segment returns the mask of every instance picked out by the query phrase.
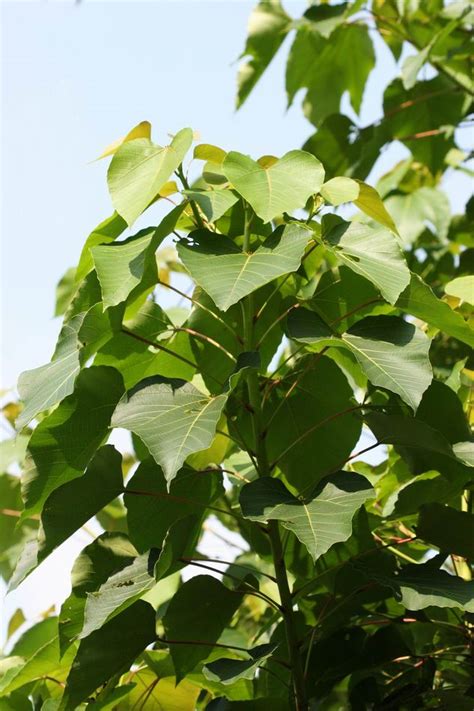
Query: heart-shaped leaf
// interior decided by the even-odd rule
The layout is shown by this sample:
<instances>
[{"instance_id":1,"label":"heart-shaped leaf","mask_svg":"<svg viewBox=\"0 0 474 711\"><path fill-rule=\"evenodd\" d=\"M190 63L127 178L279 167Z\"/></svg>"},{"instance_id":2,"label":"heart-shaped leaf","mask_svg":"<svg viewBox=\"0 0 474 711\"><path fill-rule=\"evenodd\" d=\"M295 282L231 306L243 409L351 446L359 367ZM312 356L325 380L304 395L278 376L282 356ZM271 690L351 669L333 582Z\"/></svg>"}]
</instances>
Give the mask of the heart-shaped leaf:
<instances>
[{"instance_id":1,"label":"heart-shaped leaf","mask_svg":"<svg viewBox=\"0 0 474 711\"><path fill-rule=\"evenodd\" d=\"M432 371L429 359L430 340L424 332L400 318L392 316L380 316L368 317L358 322L340 337L331 334L330 329L315 312L300 308L290 313L287 324L289 337L308 344L328 345L347 348L354 354L362 369L372 383L396 393L409 405L416 410L425 391L432 381Z\"/></svg>"},{"instance_id":2,"label":"heart-shaped leaf","mask_svg":"<svg viewBox=\"0 0 474 711\"><path fill-rule=\"evenodd\" d=\"M228 395L221 395L214 398L206 397L190 383L178 380L169 380L157 377L143 381L125 396L116 408L112 420L112 426L129 429L141 438L153 457L162 468L169 485L189 454L209 448L214 436L218 421Z\"/></svg>"},{"instance_id":3,"label":"heart-shaped leaf","mask_svg":"<svg viewBox=\"0 0 474 711\"><path fill-rule=\"evenodd\" d=\"M182 162L193 140L193 134L191 128L184 128L175 135L170 145L164 147L154 144L148 138L140 138L123 143L118 149L111 162L107 175L109 190L116 211L131 225L156 197L162 187Z\"/></svg>"},{"instance_id":4,"label":"heart-shaped leaf","mask_svg":"<svg viewBox=\"0 0 474 711\"><path fill-rule=\"evenodd\" d=\"M243 487L240 496L240 503L243 515L251 520L258 521L279 520L284 527L293 532L306 547L314 561L329 550L331 546L338 542L347 540L352 532L352 517L364 502L375 494L366 478L353 473L341 471L321 481L308 499L297 498L291 494L280 480L268 477L263 477Z\"/></svg>"},{"instance_id":5,"label":"heart-shaped leaf","mask_svg":"<svg viewBox=\"0 0 474 711\"><path fill-rule=\"evenodd\" d=\"M324 169L321 163L312 155L304 151L295 150L289 152L276 162L270 162L264 167L248 156L235 152L228 153L223 163L223 172L236 190L252 207L257 214L265 223L285 212L290 212L303 207L310 196L319 192L324 179Z\"/></svg>"},{"instance_id":6,"label":"heart-shaped leaf","mask_svg":"<svg viewBox=\"0 0 474 711\"><path fill-rule=\"evenodd\" d=\"M374 284L389 303L394 304L400 294L410 282L410 272L395 238L386 228L373 228L365 224L331 219L323 222L323 229L328 228L327 232L324 236L326 245L331 248L340 260L354 271L366 278Z\"/></svg>"},{"instance_id":7,"label":"heart-shaped leaf","mask_svg":"<svg viewBox=\"0 0 474 711\"><path fill-rule=\"evenodd\" d=\"M229 238L207 231L196 231L191 234L194 244L189 244L183 241L178 244L178 254L193 278L212 298L218 308L224 311L252 292L278 277L298 269L306 246L312 232L304 226L294 223L278 229L253 253L243 253Z\"/></svg>"}]
</instances>

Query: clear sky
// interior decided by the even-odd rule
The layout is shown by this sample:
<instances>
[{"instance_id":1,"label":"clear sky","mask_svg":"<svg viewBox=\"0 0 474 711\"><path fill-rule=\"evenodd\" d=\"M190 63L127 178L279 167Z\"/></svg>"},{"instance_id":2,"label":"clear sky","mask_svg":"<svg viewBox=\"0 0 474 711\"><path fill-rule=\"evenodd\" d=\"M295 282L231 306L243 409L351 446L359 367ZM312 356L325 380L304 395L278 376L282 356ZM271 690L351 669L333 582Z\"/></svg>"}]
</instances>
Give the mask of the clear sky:
<instances>
[{"instance_id":1,"label":"clear sky","mask_svg":"<svg viewBox=\"0 0 474 711\"><path fill-rule=\"evenodd\" d=\"M84 0L78 5L64 1L0 2L2 21L2 216L1 220L2 318L1 387L13 386L20 372L46 362L50 358L60 323L52 318L55 284L68 267L75 264L89 230L112 212L105 179L106 162L90 163L104 147L144 119L152 121L156 142L164 141L167 134L188 125L200 132L201 140L257 156L267 153L279 155L300 145L313 131L302 115L297 97L296 106L286 113L283 72L288 42L242 110L234 112L236 60L242 50L248 16L254 3L245 0L124 2ZM20 603L28 614L35 614L68 594L71 560L90 539L81 532L52 556L7 603L4 620ZM383 87L398 72L386 47L377 45L379 66L370 79L363 106L361 124L371 123L380 116ZM452 177L447 187L454 209L461 209L470 188L466 179ZM384 153L376 167L374 178L405 155L404 148L396 147ZM306 4L300 0L286 1L286 11L298 18ZM41 580L50 580L49 586L41 585Z\"/></svg>"}]
</instances>

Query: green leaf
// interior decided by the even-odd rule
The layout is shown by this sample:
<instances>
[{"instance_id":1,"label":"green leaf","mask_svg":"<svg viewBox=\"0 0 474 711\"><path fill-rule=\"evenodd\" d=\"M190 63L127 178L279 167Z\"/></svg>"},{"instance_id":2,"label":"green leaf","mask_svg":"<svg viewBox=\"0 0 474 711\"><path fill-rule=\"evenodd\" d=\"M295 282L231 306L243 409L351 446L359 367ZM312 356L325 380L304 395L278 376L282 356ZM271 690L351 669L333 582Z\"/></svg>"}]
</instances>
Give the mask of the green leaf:
<instances>
[{"instance_id":1,"label":"green leaf","mask_svg":"<svg viewBox=\"0 0 474 711\"><path fill-rule=\"evenodd\" d=\"M464 462L467 466L474 467L474 443L471 441L464 442L458 442L453 445L453 450L457 458Z\"/></svg>"},{"instance_id":2,"label":"green leaf","mask_svg":"<svg viewBox=\"0 0 474 711\"><path fill-rule=\"evenodd\" d=\"M0 661L0 695L5 696L37 679L50 674L60 682L65 678L73 657L73 649L61 659L59 649L56 618L49 618L33 626L24 633L11 650L10 657Z\"/></svg>"},{"instance_id":3,"label":"green leaf","mask_svg":"<svg viewBox=\"0 0 474 711\"><path fill-rule=\"evenodd\" d=\"M123 427L132 431L140 437L154 458L162 468L169 486L189 454L205 449L210 446L227 396L222 395L209 399L189 383L177 380L172 381L161 378L152 378L141 383L124 397L115 410L112 420L113 427Z\"/></svg>"},{"instance_id":4,"label":"green leaf","mask_svg":"<svg viewBox=\"0 0 474 711\"><path fill-rule=\"evenodd\" d=\"M365 420L380 443L390 444L423 450L455 459L454 453L449 443L443 434L419 419L392 414L385 414L377 412L372 412L365 415Z\"/></svg>"},{"instance_id":5,"label":"green leaf","mask_svg":"<svg viewBox=\"0 0 474 711\"><path fill-rule=\"evenodd\" d=\"M76 289L75 275L76 271L76 267L70 267L61 278L56 287L56 296L54 316L56 317L64 314L73 296Z\"/></svg>"},{"instance_id":6,"label":"green leaf","mask_svg":"<svg viewBox=\"0 0 474 711\"><path fill-rule=\"evenodd\" d=\"M84 611L88 593L98 590L103 583L112 575L132 563L138 554L136 550L124 533L103 533L90 544L84 548L75 561L72 569L71 580L72 592L62 605L59 620L59 633L60 645L62 654L79 635L83 627Z\"/></svg>"},{"instance_id":7,"label":"green leaf","mask_svg":"<svg viewBox=\"0 0 474 711\"><path fill-rule=\"evenodd\" d=\"M167 638L178 643L169 645L178 682L194 669L199 662L207 658L224 629L230 622L242 599L242 593L231 591L216 579L206 575L198 575L183 584L171 601L163 620ZM209 643L205 644L193 645L192 640Z\"/></svg>"},{"instance_id":8,"label":"green leaf","mask_svg":"<svg viewBox=\"0 0 474 711\"><path fill-rule=\"evenodd\" d=\"M12 511L20 512L23 506L21 497L20 480L18 475L0 474L0 499L1 503L0 516L0 574L6 582L10 579L19 558L28 542L36 537L38 523L35 519L27 518L19 522L16 516L8 515Z\"/></svg>"},{"instance_id":9,"label":"green leaf","mask_svg":"<svg viewBox=\"0 0 474 711\"><path fill-rule=\"evenodd\" d=\"M88 593L84 612L84 624L79 639L83 639L102 627L105 623L114 618L143 596L146 591L151 589L155 584L153 573L154 564L159 552L155 549L138 557L130 564L112 575L95 591Z\"/></svg>"},{"instance_id":10,"label":"green leaf","mask_svg":"<svg viewBox=\"0 0 474 711\"><path fill-rule=\"evenodd\" d=\"M452 280L445 285L445 293L471 305L474 305L474 276L465 276L461 277L458 277Z\"/></svg>"},{"instance_id":11,"label":"green leaf","mask_svg":"<svg viewBox=\"0 0 474 711\"><path fill-rule=\"evenodd\" d=\"M423 540L438 547L440 551L455 554L474 561L474 515L469 513L436 503L432 503L421 507L416 532L417 536Z\"/></svg>"},{"instance_id":12,"label":"green leaf","mask_svg":"<svg viewBox=\"0 0 474 711\"><path fill-rule=\"evenodd\" d=\"M241 56L250 58L239 68L238 81L237 108L242 105L278 50L291 26L291 19L284 11L279 0L261 0L251 13L248 25L248 35L245 48Z\"/></svg>"},{"instance_id":13,"label":"green leaf","mask_svg":"<svg viewBox=\"0 0 474 711\"><path fill-rule=\"evenodd\" d=\"M232 241L224 236L205 231L192 232L193 245L183 242L178 243L178 254L193 278L212 298L219 309L225 311L249 294L280 276L297 270L311 234L308 228L295 224L291 224L277 230L259 247L252 253L242 253Z\"/></svg>"},{"instance_id":14,"label":"green leaf","mask_svg":"<svg viewBox=\"0 0 474 711\"><path fill-rule=\"evenodd\" d=\"M83 321L83 314L64 324L59 335L57 346L51 362L35 369L23 372L20 376L18 382L19 397L24 401L24 407L16 421L16 426L21 429L30 422L36 415L58 403L73 392L75 381L80 369L80 344L78 340L78 333Z\"/></svg>"},{"instance_id":15,"label":"green leaf","mask_svg":"<svg viewBox=\"0 0 474 711\"><path fill-rule=\"evenodd\" d=\"M167 491L167 482L161 469L150 457L140 464L127 485L124 497L124 502L127 509L127 518L130 537L139 552L144 552L153 547L161 548L168 530L178 520L191 514L204 514L207 506L222 493L222 482L220 472L207 472L203 474L186 467L181 469ZM142 495L132 492L147 492L149 495Z\"/></svg>"},{"instance_id":16,"label":"green leaf","mask_svg":"<svg viewBox=\"0 0 474 711\"><path fill-rule=\"evenodd\" d=\"M116 211L125 219L128 225L132 224L157 196L160 190L175 170L179 167L192 143L193 137L191 128L185 128L178 132L174 137L169 146L163 147L153 144L148 138L140 138L123 143L116 152L109 167L107 177L110 194Z\"/></svg>"},{"instance_id":17,"label":"green leaf","mask_svg":"<svg viewBox=\"0 0 474 711\"><path fill-rule=\"evenodd\" d=\"M306 547L314 562L336 543L347 540L352 532L352 517L364 502L376 494L367 479L352 473L342 471L320 481L316 489L305 499L293 496L280 480L267 477L261 478L243 487L240 496L240 503L243 515L252 520L263 522L270 520L279 520L284 527L293 532Z\"/></svg>"},{"instance_id":18,"label":"green leaf","mask_svg":"<svg viewBox=\"0 0 474 711\"><path fill-rule=\"evenodd\" d=\"M123 392L123 386L120 374L111 368L101 367L93 367L83 370L78 376L74 393L63 400L59 406L37 426L30 439L29 448L35 466L26 471L22 482L25 505L25 515L41 511L43 505L52 491L82 474L107 434L114 409Z\"/></svg>"},{"instance_id":19,"label":"green leaf","mask_svg":"<svg viewBox=\"0 0 474 711\"><path fill-rule=\"evenodd\" d=\"M115 211L112 216L108 218L101 223L91 232L86 241L82 250L76 272L75 278L77 285L81 282L93 268L93 262L91 250L96 245L113 242L127 228L127 224L123 218Z\"/></svg>"},{"instance_id":20,"label":"green leaf","mask_svg":"<svg viewBox=\"0 0 474 711\"><path fill-rule=\"evenodd\" d=\"M109 245L100 245L91 249L93 260L101 287L104 309L122 303L140 284L142 292L157 283L158 279L157 267L154 253L165 237L172 232L184 208L184 204L177 206L165 217L157 228L147 228L121 242L116 242Z\"/></svg>"},{"instance_id":21,"label":"green leaf","mask_svg":"<svg viewBox=\"0 0 474 711\"><path fill-rule=\"evenodd\" d=\"M39 535L39 559L43 559L112 500L119 496L123 489L122 462L122 455L111 445L106 445L98 450L89 464L83 476L73 480L54 490L45 502L41 516L41 529Z\"/></svg>"},{"instance_id":22,"label":"green leaf","mask_svg":"<svg viewBox=\"0 0 474 711\"><path fill-rule=\"evenodd\" d=\"M449 201L445 193L435 188L427 187L422 187L408 194L400 195L391 195L385 201L385 205L395 222L402 240L408 245L413 243L424 231L427 225L433 225L436 233L441 241L446 241L450 220L450 206Z\"/></svg>"},{"instance_id":23,"label":"green leaf","mask_svg":"<svg viewBox=\"0 0 474 711\"><path fill-rule=\"evenodd\" d=\"M69 674L60 707L61 711L77 708L80 703L85 700L100 686L116 674L127 671L136 658L155 638L155 613L152 607L146 602L139 600L81 642Z\"/></svg>"},{"instance_id":24,"label":"green leaf","mask_svg":"<svg viewBox=\"0 0 474 711\"><path fill-rule=\"evenodd\" d=\"M230 207L231 207L238 201L238 197L231 190L223 189L213 189L211 190L187 190L183 191L186 196L198 204L205 216L209 222L214 222L224 215Z\"/></svg>"},{"instance_id":25,"label":"green leaf","mask_svg":"<svg viewBox=\"0 0 474 711\"><path fill-rule=\"evenodd\" d=\"M347 177L335 177L330 180L321 186L320 193L325 200L332 205L336 206L346 202L350 202L357 199L360 191L358 182L357 181Z\"/></svg>"},{"instance_id":26,"label":"green leaf","mask_svg":"<svg viewBox=\"0 0 474 711\"><path fill-rule=\"evenodd\" d=\"M373 283L389 303L394 304L400 294L406 287L410 279L410 273L396 240L390 232L383 228L373 228L360 223L336 222L323 220L323 232L324 242L344 264ZM326 224L329 229L325 230Z\"/></svg>"},{"instance_id":27,"label":"green leaf","mask_svg":"<svg viewBox=\"0 0 474 711\"><path fill-rule=\"evenodd\" d=\"M474 613L474 581L466 581L459 577L451 575L443 570L433 569L428 563L421 565L406 565L397 577L396 581L400 589L402 603L407 609L416 611L431 606L453 608L460 608L468 612Z\"/></svg>"},{"instance_id":28,"label":"green leaf","mask_svg":"<svg viewBox=\"0 0 474 711\"><path fill-rule=\"evenodd\" d=\"M41 524L36 543L25 547L14 576L10 582L11 589L20 584L47 556L105 506L122 493L123 488L122 461L121 454L110 444L99 449L89 464L84 475L74 479L54 490L45 501L41 515Z\"/></svg>"},{"instance_id":29,"label":"green leaf","mask_svg":"<svg viewBox=\"0 0 474 711\"><path fill-rule=\"evenodd\" d=\"M387 389L398 394L412 409L416 410L425 391L432 381L432 371L429 358L430 340L422 331L411 324L399 318L390 316L375 316L366 318L352 326L342 339L349 346L368 378L373 384Z\"/></svg>"},{"instance_id":30,"label":"green leaf","mask_svg":"<svg viewBox=\"0 0 474 711\"><path fill-rule=\"evenodd\" d=\"M361 571L372 582L376 582L395 591L395 596L407 610L414 611L423 610L430 607L451 608L458 608L468 612L474 612L474 581L467 581L438 568L439 561L435 558L421 564L409 564L404 566L390 575L377 568L362 561L353 561L349 563L350 567Z\"/></svg>"},{"instance_id":31,"label":"green leaf","mask_svg":"<svg viewBox=\"0 0 474 711\"><path fill-rule=\"evenodd\" d=\"M354 204L363 212L376 221L396 234L398 234L396 226L391 216L386 209L378 192L371 186L361 181L357 181L359 185L359 196L354 200Z\"/></svg>"},{"instance_id":32,"label":"green leaf","mask_svg":"<svg viewBox=\"0 0 474 711\"><path fill-rule=\"evenodd\" d=\"M367 377L374 385L382 387L396 393L415 410L418 406L425 391L431 383L432 373L429 357L430 339L418 328L395 316L369 316L353 325L341 338L335 338L331 330L315 312L300 308L291 312L288 318L288 335L295 340L310 344L335 346L348 348L353 354Z\"/></svg>"},{"instance_id":33,"label":"green leaf","mask_svg":"<svg viewBox=\"0 0 474 711\"><path fill-rule=\"evenodd\" d=\"M414 87L419 72L427 60L431 49L431 43L414 55L406 57L403 63L401 72L404 88L408 90Z\"/></svg>"},{"instance_id":34,"label":"green leaf","mask_svg":"<svg viewBox=\"0 0 474 711\"><path fill-rule=\"evenodd\" d=\"M351 103L356 113L360 111L365 84L375 62L374 50L367 27L360 24L350 23L338 27L327 40L308 25L303 26L298 32L290 50L286 71L286 86L289 104L291 104L297 91L302 88L308 89L304 104L304 111L307 118L317 127L325 117L339 112L342 97L345 92L349 92Z\"/></svg>"},{"instance_id":35,"label":"green leaf","mask_svg":"<svg viewBox=\"0 0 474 711\"><path fill-rule=\"evenodd\" d=\"M235 152L228 153L223 163L223 172L235 189L252 207L257 214L264 222L268 222L285 212L289 213L299 208L303 208L310 196L319 192L324 180L324 169L321 163L312 155L304 151L295 150L287 153L281 158L275 162L270 162L265 168L248 156Z\"/></svg>"},{"instance_id":36,"label":"green leaf","mask_svg":"<svg viewBox=\"0 0 474 711\"><path fill-rule=\"evenodd\" d=\"M430 287L424 283L418 275L412 274L410 283L400 295L395 305L409 314L421 319L431 326L435 327L474 348L474 329L463 318L460 313L452 310L449 305L437 298Z\"/></svg>"},{"instance_id":37,"label":"green leaf","mask_svg":"<svg viewBox=\"0 0 474 711\"><path fill-rule=\"evenodd\" d=\"M248 658L244 660L240 659L222 658L207 664L203 667L203 672L206 678L212 681L218 681L226 685L235 683L239 679L247 679L252 680L255 676L257 670L272 654L278 646L278 644L263 644L251 649L249 649L247 653Z\"/></svg>"},{"instance_id":38,"label":"green leaf","mask_svg":"<svg viewBox=\"0 0 474 711\"><path fill-rule=\"evenodd\" d=\"M284 473L289 483L298 490L310 490L319 479L332 472L338 471L357 443L361 432L361 420L357 412L358 408L353 396L353 391L340 368L328 357L316 354L299 361L298 372L287 377L284 388L275 388L265 403L263 418L263 427L267 428L270 421L271 435L267 439L267 446L270 462L278 461L278 466ZM297 387L292 386L297 379Z\"/></svg>"}]
</instances>

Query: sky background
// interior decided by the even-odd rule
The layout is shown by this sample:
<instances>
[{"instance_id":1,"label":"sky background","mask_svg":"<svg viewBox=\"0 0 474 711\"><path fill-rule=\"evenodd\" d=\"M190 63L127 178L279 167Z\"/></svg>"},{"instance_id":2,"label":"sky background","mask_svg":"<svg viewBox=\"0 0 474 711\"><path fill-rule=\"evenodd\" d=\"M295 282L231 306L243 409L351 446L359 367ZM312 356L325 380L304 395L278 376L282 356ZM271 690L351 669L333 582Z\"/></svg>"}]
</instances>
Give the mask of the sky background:
<instances>
[{"instance_id":1,"label":"sky background","mask_svg":"<svg viewBox=\"0 0 474 711\"><path fill-rule=\"evenodd\" d=\"M1 131L2 170L1 263L1 388L13 387L20 372L49 361L60 325L53 317L55 285L66 269L76 263L85 238L92 229L113 211L106 184L106 161L92 162L102 149L145 118L153 123L153 138L160 143L186 125L199 132L201 141L254 155L277 154L299 147L313 130L301 113L299 95L293 108L286 112L284 69L288 40L241 111L234 112L236 61L243 48L248 17L254 3L241 0L183 0L127 2L84 0L79 5L63 1L0 2L2 40ZM28 616L36 615L68 594L70 563L91 538L81 531L54 553L4 605L2 628L15 608L21 605ZM381 117L382 93L387 83L399 73L386 46L377 44L378 66L370 77L359 122L363 126ZM469 193L469 179L452 173L445 186L455 211L461 210ZM407 152L396 145L381 156L372 176L373 181ZM299 18L307 3L298 0L284 2L289 14Z\"/></svg>"}]
</instances>

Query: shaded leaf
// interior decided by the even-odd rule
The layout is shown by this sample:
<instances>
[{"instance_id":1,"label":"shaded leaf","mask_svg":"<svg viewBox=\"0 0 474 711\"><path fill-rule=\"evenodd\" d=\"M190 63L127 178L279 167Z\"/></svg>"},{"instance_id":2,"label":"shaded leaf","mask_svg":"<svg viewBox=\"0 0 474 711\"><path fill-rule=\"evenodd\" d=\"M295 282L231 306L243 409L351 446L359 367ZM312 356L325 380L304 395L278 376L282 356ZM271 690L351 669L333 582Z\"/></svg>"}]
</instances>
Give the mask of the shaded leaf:
<instances>
[{"instance_id":1,"label":"shaded leaf","mask_svg":"<svg viewBox=\"0 0 474 711\"><path fill-rule=\"evenodd\" d=\"M297 270L311 234L307 228L296 224L290 224L276 231L259 247L253 253L243 253L229 238L209 232L201 231L191 233L194 244L178 243L178 253L193 278L211 297L219 309L225 311L250 293L278 277Z\"/></svg>"},{"instance_id":2,"label":"shaded leaf","mask_svg":"<svg viewBox=\"0 0 474 711\"><path fill-rule=\"evenodd\" d=\"M341 369L328 357L317 354L300 362L301 371L287 379L283 388L275 388L265 404L264 413L264 422L270 422L272 436L267 438L269 461L278 461L278 466L285 474L290 484L300 491L304 489L308 491L323 476L339 470L357 443L361 432L361 421L357 413L357 404L353 398L353 392ZM285 394L297 378L299 387L294 387L289 396Z\"/></svg>"},{"instance_id":3,"label":"shaded leaf","mask_svg":"<svg viewBox=\"0 0 474 711\"><path fill-rule=\"evenodd\" d=\"M335 224L323 221L324 238L324 243L332 249L338 258L355 272L366 278L374 284L389 303L394 304L410 280L410 273L395 237L387 230L383 228L374 229L366 225L354 222L350 223L339 221ZM326 223L329 227L328 232L324 228Z\"/></svg>"},{"instance_id":4,"label":"shaded leaf","mask_svg":"<svg viewBox=\"0 0 474 711\"><path fill-rule=\"evenodd\" d=\"M116 674L128 670L135 659L155 638L155 613L152 607L146 602L139 600L130 607L81 642L69 674L60 707L61 711L75 708L86 699L100 686Z\"/></svg>"},{"instance_id":5,"label":"shaded leaf","mask_svg":"<svg viewBox=\"0 0 474 711\"><path fill-rule=\"evenodd\" d=\"M290 27L290 18L283 9L279 0L261 0L251 13L248 25L248 36L242 57L249 58L239 69L238 80L237 108L242 105L254 87L280 47Z\"/></svg>"},{"instance_id":6,"label":"shaded leaf","mask_svg":"<svg viewBox=\"0 0 474 711\"><path fill-rule=\"evenodd\" d=\"M366 478L347 472L340 472L325 479L321 480L316 489L306 498L297 498L291 494L280 480L267 477L261 478L243 487L240 496L240 503L243 515L247 518L258 521L279 520L284 527L293 532L306 547L314 561L329 550L331 546L338 542L347 540L352 532L352 518L361 505L376 494Z\"/></svg>"},{"instance_id":7,"label":"shaded leaf","mask_svg":"<svg viewBox=\"0 0 474 711\"><path fill-rule=\"evenodd\" d=\"M170 651L175 669L177 682L193 670L200 661L207 658L212 650L212 645L217 641L225 627L229 624L242 599L242 593L231 591L216 579L206 575L199 575L185 582L172 599L163 620L167 638L178 643L170 645ZM210 644L192 645L192 639Z\"/></svg>"},{"instance_id":8,"label":"shaded leaf","mask_svg":"<svg viewBox=\"0 0 474 711\"><path fill-rule=\"evenodd\" d=\"M421 319L428 324L437 328L467 344L474 347L474 329L463 318L460 313L452 310L449 305L437 298L430 287L424 283L418 275L412 274L410 283L400 295L395 305L404 311Z\"/></svg>"},{"instance_id":9,"label":"shaded leaf","mask_svg":"<svg viewBox=\"0 0 474 711\"><path fill-rule=\"evenodd\" d=\"M153 547L161 548L168 531L176 521L191 514L204 514L207 506L222 493L222 475L217 472L200 473L186 467L180 470L171 483L168 494L167 483L161 468L150 458L141 463L128 483L125 491L124 500L127 510L127 520L131 540L140 552L144 552ZM148 495L137 493L132 492L148 492Z\"/></svg>"},{"instance_id":10,"label":"shaded leaf","mask_svg":"<svg viewBox=\"0 0 474 711\"><path fill-rule=\"evenodd\" d=\"M464 511L459 511L453 508L436 503L432 503L421 507L416 531L417 536L425 541L438 547L441 551L456 554L474 561L474 515Z\"/></svg>"},{"instance_id":11,"label":"shaded leaf","mask_svg":"<svg viewBox=\"0 0 474 711\"><path fill-rule=\"evenodd\" d=\"M101 367L92 367L84 370L78 376L74 393L70 395L47 417L34 430L29 443L29 448L34 464L25 473L22 483L23 495L25 503L25 515L40 511L47 498L55 489L82 474L106 435L110 425L110 420L115 407L123 392L123 386L120 374L111 368Z\"/></svg>"},{"instance_id":12,"label":"shaded leaf","mask_svg":"<svg viewBox=\"0 0 474 711\"><path fill-rule=\"evenodd\" d=\"M212 681L218 681L224 684L233 684L239 679L253 679L256 673L257 668L263 664L272 654L278 646L277 644L263 644L248 650L248 659L243 660L239 659L223 658L206 664L203 668L203 672L206 677Z\"/></svg>"}]
</instances>

